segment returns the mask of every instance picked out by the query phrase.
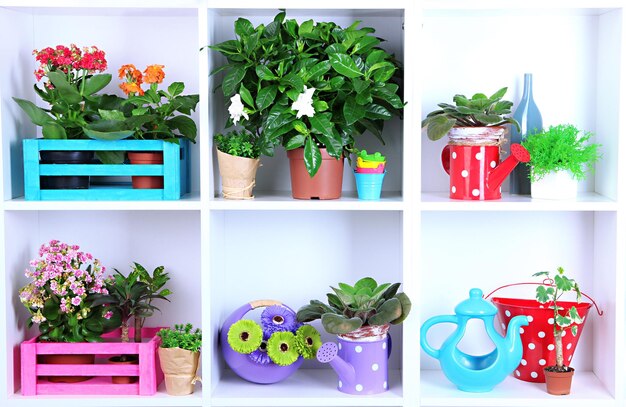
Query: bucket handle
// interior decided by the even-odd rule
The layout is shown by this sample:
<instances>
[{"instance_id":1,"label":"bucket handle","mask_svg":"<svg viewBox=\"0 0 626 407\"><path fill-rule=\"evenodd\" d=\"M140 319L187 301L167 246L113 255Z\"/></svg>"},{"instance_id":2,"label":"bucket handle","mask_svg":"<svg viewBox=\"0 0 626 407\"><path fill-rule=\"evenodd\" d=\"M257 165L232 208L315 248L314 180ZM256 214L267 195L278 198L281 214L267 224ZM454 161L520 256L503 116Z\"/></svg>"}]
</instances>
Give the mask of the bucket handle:
<instances>
[{"instance_id":1,"label":"bucket handle","mask_svg":"<svg viewBox=\"0 0 626 407\"><path fill-rule=\"evenodd\" d=\"M537 285L554 286L554 280L549 278L545 278L542 283L530 282L515 283L511 284L504 285L495 289L484 297L486 300L496 292L504 288L515 286L526 285ZM605 313L599 307L595 301L595 300L585 293L581 291L581 294L591 301L595 308L599 316L601 316Z\"/></svg>"}]
</instances>

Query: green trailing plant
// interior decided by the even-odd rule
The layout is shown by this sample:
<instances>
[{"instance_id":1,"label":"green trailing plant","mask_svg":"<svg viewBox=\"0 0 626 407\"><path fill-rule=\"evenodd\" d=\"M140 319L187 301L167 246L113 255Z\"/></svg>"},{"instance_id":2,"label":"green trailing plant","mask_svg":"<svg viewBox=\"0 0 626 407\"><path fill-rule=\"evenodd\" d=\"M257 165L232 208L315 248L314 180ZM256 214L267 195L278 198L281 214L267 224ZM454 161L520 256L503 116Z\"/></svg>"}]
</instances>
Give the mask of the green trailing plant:
<instances>
[{"instance_id":1,"label":"green trailing plant","mask_svg":"<svg viewBox=\"0 0 626 407\"><path fill-rule=\"evenodd\" d=\"M579 315L575 306L564 312L564 308L558 305L558 301L563 294L570 292L576 293L576 300L579 304L581 300L581 292L577 282L565 275L563 267L558 267L556 272L551 279L552 283L548 286L544 285L539 285L536 290L536 298L539 303L544 304L549 304L549 308L553 310L554 314L553 330L556 358L556 365L546 368L552 371L559 372L567 372L569 369L564 363L562 340L562 336L566 330L570 330L573 336L576 336L578 332L578 327L583 321ZM550 272L546 271L534 273L534 277L550 278Z\"/></svg>"},{"instance_id":2,"label":"green trailing plant","mask_svg":"<svg viewBox=\"0 0 626 407\"><path fill-rule=\"evenodd\" d=\"M106 304L121 318L122 342L129 342L129 327L130 319L134 318L134 342L142 342L141 331L146 319L160 309L151 303L154 299L169 300L166 296L171 295L171 291L163 286L170 280L169 274L165 271L163 266L156 267L151 275L141 264L134 262L131 272L126 276L116 269L111 279L107 281L106 287L109 294L101 296L95 304Z\"/></svg>"},{"instance_id":3,"label":"green trailing plant","mask_svg":"<svg viewBox=\"0 0 626 407\"><path fill-rule=\"evenodd\" d=\"M519 130L519 125L516 120L511 117L504 116L510 114L513 103L502 99L506 93L508 88L505 86L489 97L482 93L476 93L471 98L458 94L453 97L454 105L446 103L438 103L439 109L428 114L426 118L422 121L422 128L426 127L428 139L433 140L439 140L449 132L454 126L463 127L476 127L499 126L506 124L510 124L515 125Z\"/></svg>"},{"instance_id":4,"label":"green trailing plant","mask_svg":"<svg viewBox=\"0 0 626 407\"><path fill-rule=\"evenodd\" d=\"M214 141L217 148L223 152L235 156L256 159L261 155L257 143L257 137L252 133L245 130L235 130L224 134L216 134L214 137Z\"/></svg>"},{"instance_id":5,"label":"green trailing plant","mask_svg":"<svg viewBox=\"0 0 626 407\"><path fill-rule=\"evenodd\" d=\"M589 142L593 134L585 131L581 136L581 131L571 124L560 124L562 125L551 126L546 130L529 136L521 143L530 153L531 159L528 164L531 168L530 177L532 181L537 181L550 173L560 171L569 171L576 180L585 180L587 172L593 170L592 164L601 158L598 150L601 145Z\"/></svg>"},{"instance_id":6,"label":"green trailing plant","mask_svg":"<svg viewBox=\"0 0 626 407\"><path fill-rule=\"evenodd\" d=\"M202 331L197 327L194 331L192 324L188 323L184 325L180 324L176 324L173 329L169 328L161 329L157 334L161 339L161 343L160 347L165 348L178 348L194 352L199 352L202 346Z\"/></svg>"},{"instance_id":7,"label":"green trailing plant","mask_svg":"<svg viewBox=\"0 0 626 407\"><path fill-rule=\"evenodd\" d=\"M401 324L410 313L411 303L407 294L397 292L401 283L386 283L379 285L372 277L366 277L356 282L354 286L339 282L339 288L331 287L333 293L327 293L328 304L315 300L300 308L297 313L298 322L309 322L320 318L326 332L334 334L345 334L353 331L365 325Z\"/></svg>"},{"instance_id":8,"label":"green trailing plant","mask_svg":"<svg viewBox=\"0 0 626 407\"><path fill-rule=\"evenodd\" d=\"M226 124L226 129L241 120L240 125L259 136L260 154L272 156L276 145L281 145L288 150L304 147L305 166L312 177L316 174L322 161L320 147L325 147L332 157L339 158L356 152L355 139L367 130L382 141L384 122L395 116L401 117L404 105L398 81L401 69L399 62L379 46L383 40L374 35L374 28L360 27L358 21L345 29L332 22L303 21L300 25L295 19L285 19L286 13L281 10L269 24L255 27L246 18L239 18L234 22L235 39L209 46L226 57L227 62L211 73L225 72L221 87L224 97L231 100L230 117Z\"/></svg>"}]
</instances>

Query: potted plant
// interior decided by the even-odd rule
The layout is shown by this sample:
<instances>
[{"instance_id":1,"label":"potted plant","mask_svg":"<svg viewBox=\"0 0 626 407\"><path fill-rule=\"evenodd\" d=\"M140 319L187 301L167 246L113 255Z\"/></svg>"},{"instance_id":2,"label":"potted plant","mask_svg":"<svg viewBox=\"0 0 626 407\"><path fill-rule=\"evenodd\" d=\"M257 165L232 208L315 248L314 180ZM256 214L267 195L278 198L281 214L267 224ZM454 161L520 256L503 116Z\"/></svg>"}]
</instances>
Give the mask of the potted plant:
<instances>
[{"instance_id":1,"label":"potted plant","mask_svg":"<svg viewBox=\"0 0 626 407\"><path fill-rule=\"evenodd\" d=\"M253 198L252 192L255 185L256 172L260 164L260 152L257 143L258 136L244 129L242 130L233 130L225 134L216 134L214 137L217 153L220 174L222 178L222 193L225 199L248 199ZM231 108L235 103L234 101Z\"/></svg>"},{"instance_id":2,"label":"potted plant","mask_svg":"<svg viewBox=\"0 0 626 407\"><path fill-rule=\"evenodd\" d=\"M317 359L324 363L330 363L339 375L338 390L351 394L375 394L388 390L387 371L387 359L390 351L387 332L391 324L401 324L409 314L412 304L406 294L397 292L401 283L386 283L379 285L372 277L365 277L356 282L354 286L339 282L339 288L331 287L334 293L327 293L328 305L315 299L298 310L297 317L300 322L307 322L320 319L326 332L338 335L339 344L325 343L317 352ZM360 357L366 358L364 362L354 363L349 367L349 362Z\"/></svg>"},{"instance_id":3,"label":"potted plant","mask_svg":"<svg viewBox=\"0 0 626 407\"><path fill-rule=\"evenodd\" d=\"M447 134L450 138L442 153L442 162L444 169L450 176L450 198L468 200L489 200L501 198L500 184L520 161L525 162L529 160L528 152L518 144L512 144L510 157L499 167L501 147L504 141L505 125L512 124L519 128L517 121L505 115L510 114L513 103L502 99L508 90L505 86L489 97L482 93L476 93L470 98L460 94L453 96L454 105L443 103L438 104L440 109L433 111L421 122L429 139L438 140Z\"/></svg>"},{"instance_id":4,"label":"potted plant","mask_svg":"<svg viewBox=\"0 0 626 407\"><path fill-rule=\"evenodd\" d=\"M119 68L119 78L124 80L119 86L129 98L117 104L114 119L130 121L133 132L133 138L141 140L161 140L178 144L184 139L194 143L197 135L197 127L190 115L195 109L199 100L199 95L182 95L185 88L184 82L174 82L169 85L167 90L159 89L159 85L164 81L165 74L163 65L148 65L143 73L130 63ZM163 164L163 152L128 152L128 156L131 163L140 164ZM163 177L143 176L132 176L133 188L154 189L163 189ZM146 84L150 85L145 91L141 86Z\"/></svg>"},{"instance_id":5,"label":"potted plant","mask_svg":"<svg viewBox=\"0 0 626 407\"><path fill-rule=\"evenodd\" d=\"M395 116L401 117L404 104L396 80L399 76L400 66L397 60L379 46L382 40L373 35L374 29L369 27L359 28L357 22L345 29L332 22L317 22L308 20L300 24L292 19L285 19L285 12L279 12L270 24L254 27L250 21L239 17L233 27L238 38L210 46L224 56L228 62L212 72L226 72L221 85L226 100L236 96L243 102L240 110L242 118L241 126L260 137L260 153L272 157L276 145L281 145L288 151L292 181L292 196L298 199L335 199L341 196L343 158L357 152L354 140L366 131L371 132L382 141L383 123ZM227 122L227 127L233 123L232 119Z\"/></svg>"},{"instance_id":6,"label":"potted plant","mask_svg":"<svg viewBox=\"0 0 626 407\"><path fill-rule=\"evenodd\" d=\"M553 283L549 286L539 285L536 290L536 298L539 303L544 304L548 304L553 311L552 325L553 327L554 345L556 357L556 364L552 366L548 366L544 368L544 372L548 394L559 395L566 395L570 393L571 383L574 369L564 364L562 338L568 329L574 337L578 334L578 325L584 323L578 312L576 306L573 306L567 310L560 306L558 301L563 294L570 292L575 292L577 304L581 302L581 292L577 283L572 279L566 276L562 267L558 267L552 279ZM550 274L547 270L533 274L533 276L538 277L550 278Z\"/></svg>"},{"instance_id":7,"label":"potted plant","mask_svg":"<svg viewBox=\"0 0 626 407\"><path fill-rule=\"evenodd\" d=\"M182 395L187 395L193 393L195 382L201 379L196 375L199 363L200 351L202 344L202 334L200 329L193 330L192 324L183 325L175 325L173 329L169 328L160 330L157 335L161 338L161 344L158 350L161 368L165 376L166 390L168 394L177 396Z\"/></svg>"},{"instance_id":8,"label":"potted plant","mask_svg":"<svg viewBox=\"0 0 626 407\"><path fill-rule=\"evenodd\" d=\"M126 276L116 269L112 278L107 281L106 288L109 294L101 296L93 305L106 304L121 321L121 342L129 342L129 323L132 317L134 321L134 342L142 343L142 329L146 318L151 316L160 309L151 303L154 299L170 300L165 298L172 293L169 289L163 288L170 278L163 266L156 267L151 275L141 264L134 262L132 271ZM109 362L115 364L138 364L138 355L130 355L124 354L109 358ZM113 382L118 384L133 383L138 379L134 376L113 376Z\"/></svg>"},{"instance_id":9,"label":"potted plant","mask_svg":"<svg viewBox=\"0 0 626 407\"><path fill-rule=\"evenodd\" d=\"M582 132L573 125L569 124L560 124L549 128L538 133L529 135L522 144L531 154L530 168L531 190L531 197L545 199L574 199L577 194L578 181L584 180L588 172L593 170L593 164L601 157L598 150L601 145L589 142L593 134L589 132Z\"/></svg>"},{"instance_id":10,"label":"potted plant","mask_svg":"<svg viewBox=\"0 0 626 407\"><path fill-rule=\"evenodd\" d=\"M27 269L25 275L33 280L19 290L19 299L30 313L27 325L39 324L39 341L56 342L100 342L102 334L120 326L120 320L109 307L95 302L100 296L108 294L104 274L105 269L100 262L89 253L81 251L79 245L71 245L52 239L48 244L43 244L39 251L39 258L30 261L31 269ZM43 356L47 364L94 364L94 354L51 354ZM84 376L50 376L49 381L73 383L90 379Z\"/></svg>"},{"instance_id":11,"label":"potted plant","mask_svg":"<svg viewBox=\"0 0 626 407\"><path fill-rule=\"evenodd\" d=\"M35 85L34 89L41 99L48 104L50 108L40 108L27 99L13 98L35 125L42 127L43 138L55 140L95 138L123 138L132 135L133 131L128 128L128 124L124 119L118 122L103 119L109 113L102 103L102 95L97 95L111 80L111 75L102 73L108 67L104 52L95 46L80 48L71 43L70 47L60 45L32 51L40 65L35 72L36 81L46 79L43 87ZM40 151L42 163L77 164L89 163L93 158L93 151L69 151L60 148L59 151ZM57 176L41 178L42 189L84 189L89 187L89 176Z\"/></svg>"}]
</instances>

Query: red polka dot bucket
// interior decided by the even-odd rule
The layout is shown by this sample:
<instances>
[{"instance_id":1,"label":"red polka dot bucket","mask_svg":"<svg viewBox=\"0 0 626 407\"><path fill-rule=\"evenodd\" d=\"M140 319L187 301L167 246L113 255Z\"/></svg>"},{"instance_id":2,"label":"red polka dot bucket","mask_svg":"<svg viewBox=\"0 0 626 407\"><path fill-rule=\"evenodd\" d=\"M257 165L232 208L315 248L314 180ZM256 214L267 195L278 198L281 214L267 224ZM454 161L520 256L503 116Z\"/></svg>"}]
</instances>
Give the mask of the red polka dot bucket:
<instances>
[{"instance_id":1,"label":"red polka dot bucket","mask_svg":"<svg viewBox=\"0 0 626 407\"><path fill-rule=\"evenodd\" d=\"M522 329L521 338L523 345L523 355L519 366L514 370L513 375L517 379L530 382L545 383L544 367L556 364L556 355L554 346L553 327L553 320L554 314L553 310L533 299L524 299L493 297L491 300L498 309L498 317L502 329L506 334L506 328L513 317L520 315L526 315L530 324ZM559 301L559 305L564 309L558 312L563 315L574 305L583 322L579 324L577 336L573 336L571 330L565 331L562 337L564 360L564 364L569 366L586 321L588 312L592 304L585 302L580 303L564 301ZM508 286L500 287L485 297L486 299L502 288L521 284L513 284ZM599 315L603 314L591 298L584 294L595 305ZM524 284L539 284L537 283L520 283Z\"/></svg>"}]
</instances>

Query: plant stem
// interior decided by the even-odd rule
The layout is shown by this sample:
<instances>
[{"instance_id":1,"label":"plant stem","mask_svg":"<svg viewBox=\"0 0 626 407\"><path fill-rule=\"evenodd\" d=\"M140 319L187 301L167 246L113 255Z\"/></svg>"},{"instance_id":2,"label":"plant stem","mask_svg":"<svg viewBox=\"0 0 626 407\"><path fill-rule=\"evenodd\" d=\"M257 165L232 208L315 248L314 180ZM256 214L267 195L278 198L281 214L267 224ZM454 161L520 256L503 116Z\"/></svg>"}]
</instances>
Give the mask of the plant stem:
<instances>
[{"instance_id":1,"label":"plant stem","mask_svg":"<svg viewBox=\"0 0 626 407\"><path fill-rule=\"evenodd\" d=\"M563 331L559 330L555 332L555 344L556 360L556 364L559 370L563 370L563 358L564 360L563 354L562 339L562 335L561 337L562 332Z\"/></svg>"},{"instance_id":2,"label":"plant stem","mask_svg":"<svg viewBox=\"0 0 626 407\"><path fill-rule=\"evenodd\" d=\"M121 331L121 341L124 342L129 342L129 329L128 322L127 320L122 322Z\"/></svg>"},{"instance_id":3,"label":"plant stem","mask_svg":"<svg viewBox=\"0 0 626 407\"><path fill-rule=\"evenodd\" d=\"M143 340L141 334L143 322L143 318L135 317L134 320L135 331L134 334L134 342L139 343Z\"/></svg>"}]
</instances>

